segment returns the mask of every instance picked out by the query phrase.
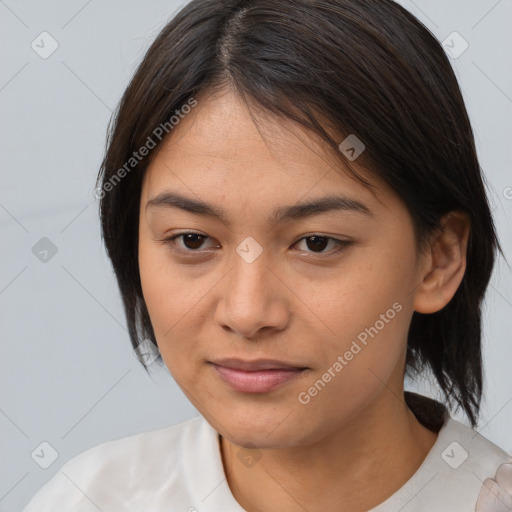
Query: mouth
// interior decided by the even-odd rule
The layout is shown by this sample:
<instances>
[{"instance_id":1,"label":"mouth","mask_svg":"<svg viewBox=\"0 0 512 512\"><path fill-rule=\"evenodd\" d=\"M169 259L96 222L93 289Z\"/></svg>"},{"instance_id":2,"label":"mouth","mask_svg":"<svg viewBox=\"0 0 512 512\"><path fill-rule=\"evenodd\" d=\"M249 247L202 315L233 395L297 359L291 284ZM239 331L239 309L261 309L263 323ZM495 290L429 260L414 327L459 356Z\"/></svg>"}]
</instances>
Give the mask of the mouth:
<instances>
[{"instance_id":1,"label":"mouth","mask_svg":"<svg viewBox=\"0 0 512 512\"><path fill-rule=\"evenodd\" d=\"M264 393L275 389L291 381L304 373L310 368L295 364L276 360L264 359L252 361L246 361L238 359L224 359L210 362L221 380L237 391L244 393Z\"/></svg>"}]
</instances>

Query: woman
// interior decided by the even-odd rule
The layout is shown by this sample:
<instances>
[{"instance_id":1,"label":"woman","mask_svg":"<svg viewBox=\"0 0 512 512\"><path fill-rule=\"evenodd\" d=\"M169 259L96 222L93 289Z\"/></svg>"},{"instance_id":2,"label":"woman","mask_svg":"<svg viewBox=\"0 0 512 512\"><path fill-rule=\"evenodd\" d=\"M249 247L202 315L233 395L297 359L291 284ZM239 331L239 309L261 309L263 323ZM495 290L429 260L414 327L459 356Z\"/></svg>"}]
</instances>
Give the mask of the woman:
<instances>
[{"instance_id":1,"label":"woman","mask_svg":"<svg viewBox=\"0 0 512 512\"><path fill-rule=\"evenodd\" d=\"M72 459L32 500L25 511L315 511L503 511L512 509L512 457L476 432L482 390L481 305L499 247L464 102L447 57L433 35L407 11L392 1L328 0L193 0L160 32L126 90L112 124L98 183L103 237L119 283L133 345L150 365L154 350L201 415L182 424L105 443ZM442 402L404 391L404 374L419 375L431 369L443 396ZM450 407L463 408L472 428L450 417Z\"/></svg>"}]
</instances>

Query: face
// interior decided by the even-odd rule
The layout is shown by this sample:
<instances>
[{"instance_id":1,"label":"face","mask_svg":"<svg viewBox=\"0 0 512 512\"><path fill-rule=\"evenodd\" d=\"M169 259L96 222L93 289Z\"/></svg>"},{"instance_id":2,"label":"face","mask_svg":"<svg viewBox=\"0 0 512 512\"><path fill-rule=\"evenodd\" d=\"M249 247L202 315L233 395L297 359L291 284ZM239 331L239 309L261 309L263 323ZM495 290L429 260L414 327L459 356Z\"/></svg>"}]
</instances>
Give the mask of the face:
<instances>
[{"instance_id":1,"label":"face","mask_svg":"<svg viewBox=\"0 0 512 512\"><path fill-rule=\"evenodd\" d=\"M256 126L246 106L232 93L203 98L191 113L182 119L146 171L141 194L139 242L139 264L143 293L161 354L171 374L200 413L227 439L241 446L249 443L261 447L282 447L311 443L339 429L350 428L370 409L402 388L407 333L413 310L414 290L421 277L411 218L403 203L391 190L352 163L359 172L377 186L373 193L349 176L316 139L287 121L261 116Z\"/></svg>"}]
</instances>

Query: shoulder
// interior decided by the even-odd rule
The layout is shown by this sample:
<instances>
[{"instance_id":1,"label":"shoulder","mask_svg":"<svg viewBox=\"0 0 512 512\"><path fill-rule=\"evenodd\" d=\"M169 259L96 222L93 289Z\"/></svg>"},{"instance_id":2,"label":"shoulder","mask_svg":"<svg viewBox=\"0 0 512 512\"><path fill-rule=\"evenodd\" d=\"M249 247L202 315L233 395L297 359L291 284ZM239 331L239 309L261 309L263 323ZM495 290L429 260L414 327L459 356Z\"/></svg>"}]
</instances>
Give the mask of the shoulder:
<instances>
[{"instance_id":1,"label":"shoulder","mask_svg":"<svg viewBox=\"0 0 512 512\"><path fill-rule=\"evenodd\" d=\"M438 432L437 440L418 470L400 489L383 503L372 510L372 512L394 512L398 510L405 512L427 512L445 510L452 512L504 512L512 510L512 456L475 430L452 417L444 405L427 397L411 393L406 393L407 403L422 424L431 430Z\"/></svg>"},{"instance_id":2,"label":"shoulder","mask_svg":"<svg viewBox=\"0 0 512 512\"><path fill-rule=\"evenodd\" d=\"M512 508L512 456L475 430L453 418L449 417L439 435L435 446L427 465L430 469L432 474L432 494L439 496L433 500L439 499L438 506L443 506L454 511L491 512L501 512Z\"/></svg>"},{"instance_id":3,"label":"shoulder","mask_svg":"<svg viewBox=\"0 0 512 512\"><path fill-rule=\"evenodd\" d=\"M493 476L500 464L512 462L512 456L475 430L450 417L444 429L442 438L445 444L451 441L442 453L443 458L449 467L457 466L464 467L466 471L473 471L481 477ZM452 454L454 458L460 457L455 461L451 461Z\"/></svg>"},{"instance_id":4,"label":"shoulder","mask_svg":"<svg viewBox=\"0 0 512 512\"><path fill-rule=\"evenodd\" d=\"M444 456L449 457L453 454L457 457L456 452L461 452L461 465L468 481L472 479L473 483L474 508L475 512L499 512L512 510L512 456L483 436L474 430L453 419L450 423L450 430L457 439L445 449Z\"/></svg>"},{"instance_id":5,"label":"shoulder","mask_svg":"<svg viewBox=\"0 0 512 512\"><path fill-rule=\"evenodd\" d=\"M181 488L189 466L195 464L192 460L202 448L207 450L211 448L214 432L204 418L200 416L173 426L144 432L99 444L85 451L66 462L53 478L35 494L23 512L48 512L58 510L82 512L99 509L124 511L139 504L151 505L151 496L156 494L163 499L165 492L176 497L176 491Z\"/></svg>"}]
</instances>

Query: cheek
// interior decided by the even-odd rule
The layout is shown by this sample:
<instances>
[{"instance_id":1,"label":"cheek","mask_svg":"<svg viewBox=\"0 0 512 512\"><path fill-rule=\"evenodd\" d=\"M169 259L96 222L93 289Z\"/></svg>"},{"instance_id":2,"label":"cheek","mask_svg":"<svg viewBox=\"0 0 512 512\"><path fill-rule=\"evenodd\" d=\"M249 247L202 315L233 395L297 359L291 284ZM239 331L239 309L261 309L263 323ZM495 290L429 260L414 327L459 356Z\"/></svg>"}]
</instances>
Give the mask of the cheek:
<instances>
[{"instance_id":1,"label":"cheek","mask_svg":"<svg viewBox=\"0 0 512 512\"><path fill-rule=\"evenodd\" d=\"M349 277L341 278L324 289L325 295L308 296L308 304L321 318L317 351L315 355L319 364L315 371L299 390L303 399L310 399L308 405L299 405L299 411L308 412L308 418L322 417L335 423L343 416L350 417L363 409L389 384L396 376L400 377L410 315L410 311L396 287L395 278L370 271L372 267L361 264L360 272L355 272ZM377 283L372 277L381 281Z\"/></svg>"},{"instance_id":2,"label":"cheek","mask_svg":"<svg viewBox=\"0 0 512 512\"><path fill-rule=\"evenodd\" d=\"M361 386L367 386L369 381L379 385L379 379L386 381L402 358L406 344L407 332L412 312L410 289L412 280L412 271L413 260L407 262L407 254L399 260L395 251L367 250L358 255L357 261L342 268L337 276L323 282L318 286L302 281L298 284L297 295L304 298L312 317L316 318L316 331L320 338L318 354L322 354L319 374L330 370L338 376L329 387L339 393L361 393ZM399 266L395 261L402 261ZM336 362L340 363L333 369Z\"/></svg>"},{"instance_id":3,"label":"cheek","mask_svg":"<svg viewBox=\"0 0 512 512\"><path fill-rule=\"evenodd\" d=\"M406 287L402 274L402 269L388 264L384 258L377 259L369 250L366 254L358 255L357 262L349 261L324 279L295 279L294 292L303 302L312 318L316 318L321 335L326 337L327 344L331 344L331 340L350 340L361 332L373 325L390 309L388 317L394 317L396 312L392 307L395 302L403 303ZM332 348L337 347L335 341Z\"/></svg>"},{"instance_id":4,"label":"cheek","mask_svg":"<svg viewBox=\"0 0 512 512\"><path fill-rule=\"evenodd\" d=\"M214 284L213 278L199 281L191 279L187 270L171 264L164 248L160 247L152 242L145 243L142 238L139 247L139 269L144 300L146 304L155 335L156 341L165 363L173 375L180 375L180 371L193 365L193 361L197 361L200 350L198 344L200 327L204 322L205 295Z\"/></svg>"},{"instance_id":5,"label":"cheek","mask_svg":"<svg viewBox=\"0 0 512 512\"><path fill-rule=\"evenodd\" d=\"M158 344L162 351L168 339L173 339L173 334L177 324L186 315L187 307L186 297L180 292L181 286L178 273L172 272L164 256L165 251L151 242L146 242L142 240L139 245L139 269L144 300L146 304Z\"/></svg>"}]
</instances>

